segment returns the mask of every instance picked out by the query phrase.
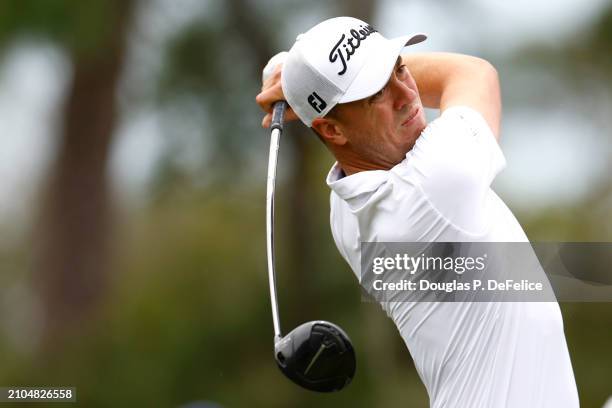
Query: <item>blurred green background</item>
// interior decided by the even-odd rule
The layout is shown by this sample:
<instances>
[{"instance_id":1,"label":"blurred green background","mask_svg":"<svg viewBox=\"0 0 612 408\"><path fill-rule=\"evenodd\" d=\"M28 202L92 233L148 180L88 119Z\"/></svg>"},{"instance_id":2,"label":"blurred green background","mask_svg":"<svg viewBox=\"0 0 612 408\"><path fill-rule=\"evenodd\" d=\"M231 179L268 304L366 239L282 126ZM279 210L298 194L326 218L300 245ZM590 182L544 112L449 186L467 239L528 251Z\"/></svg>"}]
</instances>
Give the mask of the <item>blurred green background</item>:
<instances>
[{"instance_id":1,"label":"blurred green background","mask_svg":"<svg viewBox=\"0 0 612 408\"><path fill-rule=\"evenodd\" d=\"M269 134L259 126L262 115L254 100L259 89L261 69L272 54L290 47L296 34L329 17L348 14L367 20L388 37L421 30L431 37L418 50L470 53L490 60L499 70L504 96L502 144L509 165L494 183L533 241L612 241L612 140L612 1L546 0L505 3L482 0L341 1L253 0L5 0L0 3L0 309L0 386L76 386L79 407L183 406L199 401L201 407L428 406L427 396L400 336L378 305L363 303L356 280L337 252L329 229L329 191L323 180L333 160L312 134L299 125L289 125L281 144L277 191L277 262L282 326L287 330L309 319L327 319L344 327L357 349L358 371L353 384L340 394L321 395L303 391L284 378L274 364L265 252L265 179ZM600 407L612 394L612 304L573 303L561 305L582 407Z\"/></svg>"}]
</instances>

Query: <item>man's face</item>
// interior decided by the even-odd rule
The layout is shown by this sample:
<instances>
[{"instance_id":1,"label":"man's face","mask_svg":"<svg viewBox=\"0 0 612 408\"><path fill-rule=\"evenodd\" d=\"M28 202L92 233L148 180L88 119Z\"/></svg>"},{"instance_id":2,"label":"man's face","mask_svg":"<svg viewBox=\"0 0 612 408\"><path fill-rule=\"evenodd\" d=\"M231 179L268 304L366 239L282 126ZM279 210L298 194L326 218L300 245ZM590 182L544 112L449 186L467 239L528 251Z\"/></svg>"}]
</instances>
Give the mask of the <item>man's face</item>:
<instances>
[{"instance_id":1,"label":"man's face","mask_svg":"<svg viewBox=\"0 0 612 408\"><path fill-rule=\"evenodd\" d=\"M414 145L416 140L426 126L426 118L415 81L399 57L389 82L377 94L365 99L341 105L338 111L338 125L348 141L347 145L359 158L374 168L389 169L403 160L406 154Z\"/></svg>"}]
</instances>

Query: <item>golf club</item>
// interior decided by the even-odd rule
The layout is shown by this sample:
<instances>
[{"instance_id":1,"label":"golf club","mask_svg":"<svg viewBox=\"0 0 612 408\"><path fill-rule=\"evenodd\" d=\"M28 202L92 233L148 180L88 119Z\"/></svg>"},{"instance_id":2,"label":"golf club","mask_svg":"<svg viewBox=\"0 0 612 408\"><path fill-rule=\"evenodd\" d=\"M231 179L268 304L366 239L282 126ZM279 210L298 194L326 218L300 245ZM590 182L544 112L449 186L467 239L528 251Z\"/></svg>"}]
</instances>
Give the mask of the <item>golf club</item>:
<instances>
[{"instance_id":1,"label":"golf club","mask_svg":"<svg viewBox=\"0 0 612 408\"><path fill-rule=\"evenodd\" d=\"M274 330L274 357L280 369L287 377L300 386L313 391L324 392L340 391L350 383L355 373L356 365L355 353L350 340L345 332L335 324L325 321L313 321L302 324L285 336L282 337L279 318L274 257L274 198L277 161L280 138L283 128L283 117L288 104L284 101L279 101L274 104L273 110L267 181L266 212L267 252L268 273ZM262 77L264 81L273 73L275 67L284 61L287 53L283 52L272 57L264 69Z\"/></svg>"}]
</instances>

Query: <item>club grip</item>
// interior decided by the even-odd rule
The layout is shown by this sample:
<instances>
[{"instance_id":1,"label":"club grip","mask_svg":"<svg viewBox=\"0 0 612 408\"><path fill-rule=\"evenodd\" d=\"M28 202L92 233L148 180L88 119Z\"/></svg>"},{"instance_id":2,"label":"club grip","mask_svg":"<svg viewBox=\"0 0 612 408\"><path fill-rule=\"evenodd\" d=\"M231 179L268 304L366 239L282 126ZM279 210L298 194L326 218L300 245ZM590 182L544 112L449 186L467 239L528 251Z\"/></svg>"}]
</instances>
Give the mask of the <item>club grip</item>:
<instances>
[{"instance_id":1,"label":"club grip","mask_svg":"<svg viewBox=\"0 0 612 408\"><path fill-rule=\"evenodd\" d=\"M282 132L283 127L283 123L285 112L288 104L284 101L279 101L274 104L271 125L270 130L278 129Z\"/></svg>"}]
</instances>

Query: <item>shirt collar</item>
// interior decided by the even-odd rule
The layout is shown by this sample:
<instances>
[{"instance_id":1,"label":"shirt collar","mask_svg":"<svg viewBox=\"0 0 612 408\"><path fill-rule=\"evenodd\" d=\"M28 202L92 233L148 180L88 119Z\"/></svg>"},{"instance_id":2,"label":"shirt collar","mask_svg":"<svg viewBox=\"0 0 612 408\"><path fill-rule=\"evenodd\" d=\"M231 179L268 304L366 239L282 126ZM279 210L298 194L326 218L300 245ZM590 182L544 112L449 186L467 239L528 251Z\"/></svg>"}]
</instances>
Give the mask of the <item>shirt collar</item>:
<instances>
[{"instance_id":1,"label":"shirt collar","mask_svg":"<svg viewBox=\"0 0 612 408\"><path fill-rule=\"evenodd\" d=\"M375 170L363 171L347 176L344 174L338 162L336 162L332 167L327 176L326 181L329 186L341 199L348 200L361 194L374 191L387 181L389 175L389 171L383 170Z\"/></svg>"}]
</instances>

